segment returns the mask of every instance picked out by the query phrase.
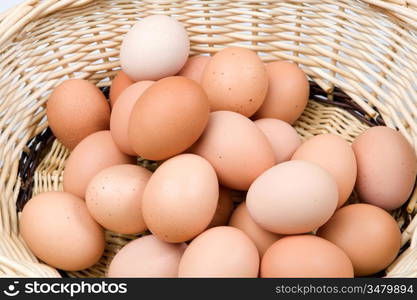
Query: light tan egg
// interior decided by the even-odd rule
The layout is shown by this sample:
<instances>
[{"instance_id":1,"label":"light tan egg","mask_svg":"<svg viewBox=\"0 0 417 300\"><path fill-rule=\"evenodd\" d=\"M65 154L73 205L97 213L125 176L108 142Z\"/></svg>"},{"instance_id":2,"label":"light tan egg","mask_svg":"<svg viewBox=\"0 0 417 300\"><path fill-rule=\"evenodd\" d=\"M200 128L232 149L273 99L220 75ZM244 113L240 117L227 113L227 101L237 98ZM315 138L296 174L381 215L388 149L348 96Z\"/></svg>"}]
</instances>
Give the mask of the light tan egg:
<instances>
[{"instance_id":1,"label":"light tan egg","mask_svg":"<svg viewBox=\"0 0 417 300\"><path fill-rule=\"evenodd\" d=\"M259 119L254 122L261 130L265 135L270 143L274 152L276 161L278 163L284 162L290 160L292 156L297 149L302 143L301 138L293 127L287 123L283 121L277 119L269 118Z\"/></svg>"},{"instance_id":2,"label":"light tan egg","mask_svg":"<svg viewBox=\"0 0 417 300\"><path fill-rule=\"evenodd\" d=\"M320 134L309 139L302 144L295 152L292 157L293 160L303 160L312 162L320 166L329 172L334 178L338 186L339 199L338 202L338 207L341 207L348 199L354 187L356 179L357 171L356 159L353 151L350 145L341 137L331 134Z\"/></svg>"},{"instance_id":3,"label":"light tan egg","mask_svg":"<svg viewBox=\"0 0 417 300\"><path fill-rule=\"evenodd\" d=\"M20 233L31 251L42 261L53 267L68 271L82 270L91 266L98 262L103 253L105 244L104 233L99 224L95 222L89 214L85 202L81 199L71 194L63 192L48 192L39 194L28 201L24 208L20 218Z\"/></svg>"},{"instance_id":4,"label":"light tan egg","mask_svg":"<svg viewBox=\"0 0 417 300\"><path fill-rule=\"evenodd\" d=\"M162 241L152 235L147 235L132 241L125 245L115 256L111 262L107 273L107 277L132 277L139 278L143 277L148 278L168 278L178 277L178 266L182 255L186 247L186 243L173 244Z\"/></svg>"},{"instance_id":5,"label":"light tan egg","mask_svg":"<svg viewBox=\"0 0 417 300\"><path fill-rule=\"evenodd\" d=\"M248 235L254 243L259 251L260 257L262 257L267 249L275 242L281 237L281 235L270 232L266 230L261 227L253 220L248 211L245 202L242 202L234 211L231 217L228 225L237 228L241 230Z\"/></svg>"},{"instance_id":6,"label":"light tan egg","mask_svg":"<svg viewBox=\"0 0 417 300\"><path fill-rule=\"evenodd\" d=\"M114 104L111 114L110 121L110 130L114 141L120 150L125 153L132 156L136 155L130 144L128 136L129 119L134 106L139 98L146 89L154 83L153 81L141 81L131 85L124 90L118 98L118 102Z\"/></svg>"},{"instance_id":7,"label":"light tan egg","mask_svg":"<svg viewBox=\"0 0 417 300\"><path fill-rule=\"evenodd\" d=\"M136 82L132 80L121 70L119 71L118 71L112 82L110 89L109 95L111 107L113 107L121 94L126 88L135 83Z\"/></svg>"},{"instance_id":8,"label":"light tan egg","mask_svg":"<svg viewBox=\"0 0 417 300\"><path fill-rule=\"evenodd\" d=\"M335 245L319 237L311 235L299 235L284 237L273 244L266 252L262 259L261 266L261 277L284 278L335 278L353 278L353 268L352 263L347 255L339 248Z\"/></svg>"},{"instance_id":9,"label":"light tan egg","mask_svg":"<svg viewBox=\"0 0 417 300\"><path fill-rule=\"evenodd\" d=\"M220 183L229 188L239 190L247 190L253 181L263 172L275 164L275 157L271 146L266 137L258 127L249 119L237 113L228 111L211 112L208 124L202 136L193 146L190 151L203 157L211 163L216 171Z\"/></svg>"},{"instance_id":10,"label":"light tan egg","mask_svg":"<svg viewBox=\"0 0 417 300\"><path fill-rule=\"evenodd\" d=\"M326 223L333 214L337 206L338 198L337 184L331 174L319 166L310 162L294 160L279 164L271 168L258 177L251 186L247 194L246 203L249 213L256 223L266 230L276 233L283 234L295 234L306 233L316 229Z\"/></svg>"},{"instance_id":11,"label":"light tan egg","mask_svg":"<svg viewBox=\"0 0 417 300\"><path fill-rule=\"evenodd\" d=\"M191 242L185 251L181 259L179 267L179 277L257 277L259 266L259 255L257 249L249 237L237 228L225 226L218 226L210 229L204 232Z\"/></svg>"},{"instance_id":12,"label":"light tan egg","mask_svg":"<svg viewBox=\"0 0 417 300\"><path fill-rule=\"evenodd\" d=\"M178 74L178 75L183 76L184 76L195 81L199 83L201 83L203 75L204 70L207 64L210 60L210 56L196 55L195 56L189 57L183 68L182 68Z\"/></svg>"},{"instance_id":13,"label":"light tan egg","mask_svg":"<svg viewBox=\"0 0 417 300\"><path fill-rule=\"evenodd\" d=\"M142 210L144 219L147 226L152 233L162 240L169 242L182 242L190 240L205 230L211 221L216 210L219 194L219 188L216 174L209 162L199 156L192 154L181 154L165 161L152 175L145 188L142 200Z\"/></svg>"},{"instance_id":14,"label":"light tan egg","mask_svg":"<svg viewBox=\"0 0 417 300\"><path fill-rule=\"evenodd\" d=\"M71 153L66 162L63 177L63 187L64 191L71 193L83 199L85 198L85 193L90 180L99 172L104 169L113 165L135 163L135 158L134 158L123 153L118 149L112 138L110 131L99 131L89 136L79 143L75 149Z\"/></svg>"}]
</instances>

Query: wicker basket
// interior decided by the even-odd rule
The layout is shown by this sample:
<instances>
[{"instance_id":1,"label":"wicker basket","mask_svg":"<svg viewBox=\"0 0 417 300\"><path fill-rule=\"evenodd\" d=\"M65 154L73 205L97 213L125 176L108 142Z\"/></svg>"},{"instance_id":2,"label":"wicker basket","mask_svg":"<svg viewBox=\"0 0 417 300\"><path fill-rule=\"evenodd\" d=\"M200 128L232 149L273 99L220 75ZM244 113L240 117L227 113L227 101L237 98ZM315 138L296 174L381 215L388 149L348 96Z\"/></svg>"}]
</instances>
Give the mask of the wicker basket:
<instances>
[{"instance_id":1,"label":"wicker basket","mask_svg":"<svg viewBox=\"0 0 417 300\"><path fill-rule=\"evenodd\" d=\"M1 193L0 254L0 276L56 276L99 277L104 275L109 261L122 245L136 237L106 232L107 246L102 260L90 269L78 272L62 273L38 261L28 249L19 234L18 222L19 212L26 201L33 195L43 191L61 189L63 167L69 153L51 134L47 127L44 107L50 91L66 78L75 77L87 79L106 89L119 66L119 48L124 34L137 19L152 14L170 14L184 23L190 35L192 53L214 53L226 45L237 45L256 50L266 62L280 59L296 61L311 78L311 100L305 112L296 124L296 129L304 137L327 132L337 134L350 141L367 127L382 123L398 129L417 150L417 36L417 6L414 0L369 1L335 0L252 1L196 0L181 1L165 0L132 1L116 0L30 0L0 15L0 189ZM414 192L407 204L393 213L403 231L402 252L383 276L417 277L417 223L416 210L417 192ZM155 167L145 161L148 167Z\"/></svg>"}]
</instances>

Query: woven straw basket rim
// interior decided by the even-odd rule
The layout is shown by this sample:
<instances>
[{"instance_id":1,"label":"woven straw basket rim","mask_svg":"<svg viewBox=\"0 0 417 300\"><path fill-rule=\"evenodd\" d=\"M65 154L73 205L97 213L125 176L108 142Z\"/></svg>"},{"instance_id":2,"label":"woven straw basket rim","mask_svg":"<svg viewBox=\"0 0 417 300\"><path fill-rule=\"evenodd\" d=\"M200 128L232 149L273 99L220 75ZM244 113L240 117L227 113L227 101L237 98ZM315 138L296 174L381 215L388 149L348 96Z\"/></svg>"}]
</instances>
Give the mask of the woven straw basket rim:
<instances>
[{"instance_id":1,"label":"woven straw basket rim","mask_svg":"<svg viewBox=\"0 0 417 300\"><path fill-rule=\"evenodd\" d=\"M417 57L417 2L413 0L362 0L297 0L289 1L271 0L261 1L189 0L184 1L164 0L129 1L125 0L29 0L0 15L0 122L1 126L0 143L0 276L53 277L57 276L92 277L104 276L110 260L123 245L138 236L106 233L106 250L100 262L89 269L76 272L61 273L37 260L27 247L19 234L17 213L31 196L44 191L61 190L63 169L69 153L51 134L47 127L44 105L52 89L64 79L70 77L86 78L106 90L119 67L118 54L123 35L137 19L152 14L168 14L178 19L185 25L190 36L192 54L203 53L213 54L226 45L237 45L257 51L265 62L281 59L294 61L302 67L311 80L311 101L295 127L303 138L328 132L341 136L349 142L369 126L384 124L400 131L417 151ZM417 190L414 191L407 204L392 213L402 230L402 250L398 257L384 272L387 277L417 277L417 221L416 212ZM138 162L151 169L155 168L154 163L142 160ZM237 192L236 201L242 196ZM358 201L353 194L351 201Z\"/></svg>"}]
</instances>

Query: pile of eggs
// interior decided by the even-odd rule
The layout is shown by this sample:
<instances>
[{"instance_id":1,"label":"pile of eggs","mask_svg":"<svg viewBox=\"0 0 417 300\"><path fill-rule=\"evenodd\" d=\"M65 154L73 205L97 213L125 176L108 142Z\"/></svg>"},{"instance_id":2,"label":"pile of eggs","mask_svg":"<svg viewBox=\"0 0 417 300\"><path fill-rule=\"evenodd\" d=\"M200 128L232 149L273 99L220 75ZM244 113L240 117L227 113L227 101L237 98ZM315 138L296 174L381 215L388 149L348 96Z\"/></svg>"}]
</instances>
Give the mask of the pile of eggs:
<instances>
[{"instance_id":1,"label":"pile of eggs","mask_svg":"<svg viewBox=\"0 0 417 300\"><path fill-rule=\"evenodd\" d=\"M109 104L101 91L93 84L81 79L66 80L56 87L47 103L47 117L53 133L71 152L65 166L62 192L55 191L38 194L27 203L20 217L20 232L31 251L42 261L54 267L69 271L80 270L90 267L99 261L105 249L104 229L121 234L134 234L138 237L121 248L111 261L107 276L114 277L347 277L372 275L386 268L397 257L401 244L401 232L389 211L404 205L413 190L417 166L414 150L400 133L387 127L372 127L358 136L351 145L337 135L321 134L304 141L291 125L298 119L307 104L309 93L309 84L306 76L298 66L290 62L278 61L265 64L252 50L236 47L224 48L211 57L201 55L189 57L189 40L183 25L168 16L157 15L142 19L126 34L121 47L120 57L122 69L112 81ZM137 157L157 162L158 168L153 172L137 164ZM348 204L347 200L355 189L362 203ZM233 203L233 194L239 191L247 198L239 203Z\"/></svg>"}]
</instances>

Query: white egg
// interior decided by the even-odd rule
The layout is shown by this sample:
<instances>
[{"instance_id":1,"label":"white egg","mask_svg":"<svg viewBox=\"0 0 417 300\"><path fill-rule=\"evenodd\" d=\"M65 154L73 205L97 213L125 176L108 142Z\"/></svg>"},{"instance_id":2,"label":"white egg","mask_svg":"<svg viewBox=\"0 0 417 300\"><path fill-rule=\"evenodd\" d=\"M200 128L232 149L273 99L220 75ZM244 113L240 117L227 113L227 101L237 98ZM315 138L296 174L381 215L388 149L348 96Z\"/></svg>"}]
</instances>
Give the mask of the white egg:
<instances>
[{"instance_id":1,"label":"white egg","mask_svg":"<svg viewBox=\"0 0 417 300\"><path fill-rule=\"evenodd\" d=\"M130 78L136 81L143 80L158 80L162 78L174 75L179 72L184 65L189 55L190 42L186 31L182 24L173 18L163 15L153 15L142 19L131 28L125 37L122 43L120 53L120 57L122 69Z\"/></svg>"}]
</instances>

